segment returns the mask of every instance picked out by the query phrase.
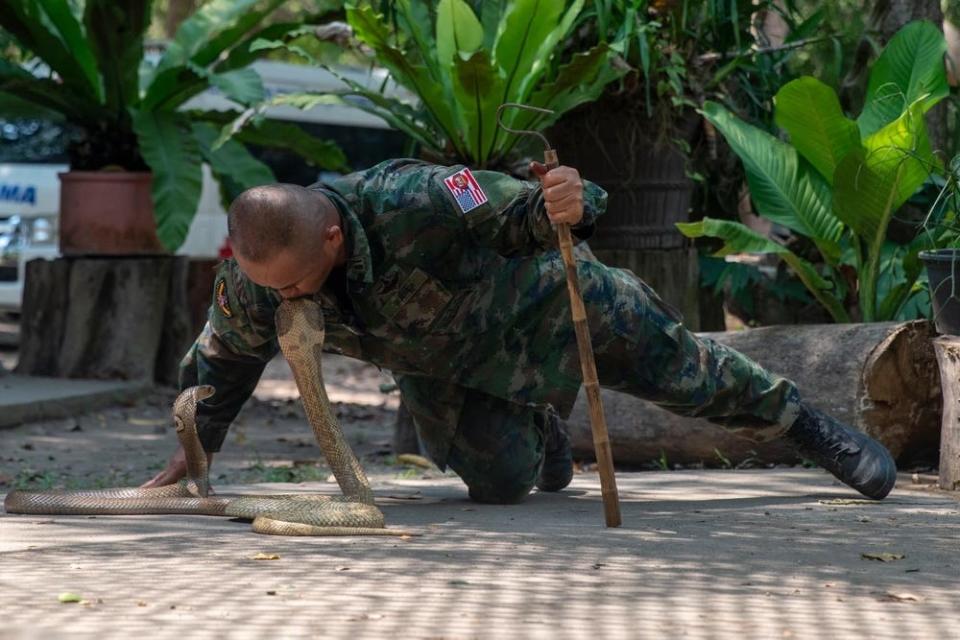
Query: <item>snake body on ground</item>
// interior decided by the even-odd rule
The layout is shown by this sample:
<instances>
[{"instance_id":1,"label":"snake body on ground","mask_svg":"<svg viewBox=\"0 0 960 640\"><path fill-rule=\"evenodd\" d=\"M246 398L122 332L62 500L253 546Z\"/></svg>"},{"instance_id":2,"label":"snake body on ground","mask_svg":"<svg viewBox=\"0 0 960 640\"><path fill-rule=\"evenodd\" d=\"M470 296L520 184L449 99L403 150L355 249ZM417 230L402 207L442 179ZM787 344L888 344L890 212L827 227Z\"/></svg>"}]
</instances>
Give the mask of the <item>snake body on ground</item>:
<instances>
[{"instance_id":1,"label":"snake body on ground","mask_svg":"<svg viewBox=\"0 0 960 640\"><path fill-rule=\"evenodd\" d=\"M109 515L188 514L236 517L253 520L253 531L264 534L287 535L409 535L406 531L385 528L384 515L374 504L374 497L365 473L346 440L331 408L324 387L321 368L324 322L319 306L309 299L294 299L281 302L275 316L279 344L294 374L306 415L322 452L344 496L306 495L209 495L207 459L198 438L195 419L197 403L215 394L212 386L197 386L184 390L175 401L173 413L178 438L186 453L187 477L176 484L155 488L124 488L70 491L11 491L4 499L6 513L61 515Z\"/></svg>"}]
</instances>

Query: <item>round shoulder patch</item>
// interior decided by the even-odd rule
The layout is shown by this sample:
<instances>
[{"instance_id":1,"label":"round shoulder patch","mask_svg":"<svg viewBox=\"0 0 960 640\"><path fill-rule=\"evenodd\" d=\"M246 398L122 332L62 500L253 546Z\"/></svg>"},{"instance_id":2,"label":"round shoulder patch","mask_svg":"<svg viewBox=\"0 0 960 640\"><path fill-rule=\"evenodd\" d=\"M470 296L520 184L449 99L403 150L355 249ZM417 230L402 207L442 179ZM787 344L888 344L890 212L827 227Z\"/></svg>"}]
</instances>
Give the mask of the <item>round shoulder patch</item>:
<instances>
[{"instance_id":1,"label":"round shoulder patch","mask_svg":"<svg viewBox=\"0 0 960 640\"><path fill-rule=\"evenodd\" d=\"M225 279L222 277L217 279L215 286L215 296L217 304L222 314L227 318L231 318L233 314L229 304L229 300L227 294Z\"/></svg>"}]
</instances>

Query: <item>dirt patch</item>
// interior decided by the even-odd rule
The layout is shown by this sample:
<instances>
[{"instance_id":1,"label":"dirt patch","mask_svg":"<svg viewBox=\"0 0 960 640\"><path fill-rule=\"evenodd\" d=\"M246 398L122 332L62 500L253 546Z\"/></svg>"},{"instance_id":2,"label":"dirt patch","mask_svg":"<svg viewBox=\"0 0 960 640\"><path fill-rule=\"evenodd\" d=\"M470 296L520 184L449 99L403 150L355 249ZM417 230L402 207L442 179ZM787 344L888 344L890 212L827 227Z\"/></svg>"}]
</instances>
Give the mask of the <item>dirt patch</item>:
<instances>
[{"instance_id":1,"label":"dirt patch","mask_svg":"<svg viewBox=\"0 0 960 640\"><path fill-rule=\"evenodd\" d=\"M131 404L57 420L34 422L0 432L0 491L9 488L92 488L140 484L161 469L177 444L169 411L176 394L174 389L157 389ZM238 416L210 472L214 485L265 482L325 481L331 476L306 421L291 372L282 358L269 364L254 395ZM331 401L347 437L369 475L405 478L443 474L397 463L390 446L398 401L397 392L383 393L380 385L390 385L393 378L375 367L347 358L330 356L324 363L324 374Z\"/></svg>"}]
</instances>

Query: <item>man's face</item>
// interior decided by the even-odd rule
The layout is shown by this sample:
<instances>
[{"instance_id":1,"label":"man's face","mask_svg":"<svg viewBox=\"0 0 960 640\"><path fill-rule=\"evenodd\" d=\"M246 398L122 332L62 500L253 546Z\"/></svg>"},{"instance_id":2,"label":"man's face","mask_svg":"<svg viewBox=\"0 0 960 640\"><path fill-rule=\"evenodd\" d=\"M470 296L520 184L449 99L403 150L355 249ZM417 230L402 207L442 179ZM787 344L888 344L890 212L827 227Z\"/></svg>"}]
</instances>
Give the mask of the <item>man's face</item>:
<instances>
[{"instance_id":1,"label":"man's face","mask_svg":"<svg viewBox=\"0 0 960 640\"><path fill-rule=\"evenodd\" d=\"M328 236L317 251L306 248L286 248L260 262L253 262L246 259L238 252L235 256L238 264L245 275L256 284L276 290L283 298L287 299L314 295L319 291L336 265L342 244L342 234L338 227L332 227L328 232Z\"/></svg>"}]
</instances>

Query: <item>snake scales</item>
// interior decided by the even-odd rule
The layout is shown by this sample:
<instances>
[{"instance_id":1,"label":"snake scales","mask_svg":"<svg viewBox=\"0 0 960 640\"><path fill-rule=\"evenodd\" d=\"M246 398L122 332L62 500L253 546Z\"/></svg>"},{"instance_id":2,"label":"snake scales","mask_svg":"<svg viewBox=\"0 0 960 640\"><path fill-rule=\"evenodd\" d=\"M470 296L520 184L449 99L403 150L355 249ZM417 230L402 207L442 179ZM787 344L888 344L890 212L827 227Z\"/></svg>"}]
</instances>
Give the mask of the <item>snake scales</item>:
<instances>
[{"instance_id":1,"label":"snake scales","mask_svg":"<svg viewBox=\"0 0 960 640\"><path fill-rule=\"evenodd\" d=\"M177 484L156 488L124 488L72 491L12 491L5 497L4 506L8 513L48 514L61 515L182 514L214 515L252 519L255 533L282 535L403 535L409 532L385 528L383 513L374 505L373 494L364 472L345 439L332 411L323 385L321 359L324 331L323 317L317 304L305 299L282 301L275 315L279 344L292 369L308 419L320 447L344 495L335 497L318 495L209 495L207 460L197 435L195 417L197 402L213 395L214 389L209 386L192 387L182 392L174 402L174 419L178 437L186 453L188 476Z\"/></svg>"}]
</instances>

